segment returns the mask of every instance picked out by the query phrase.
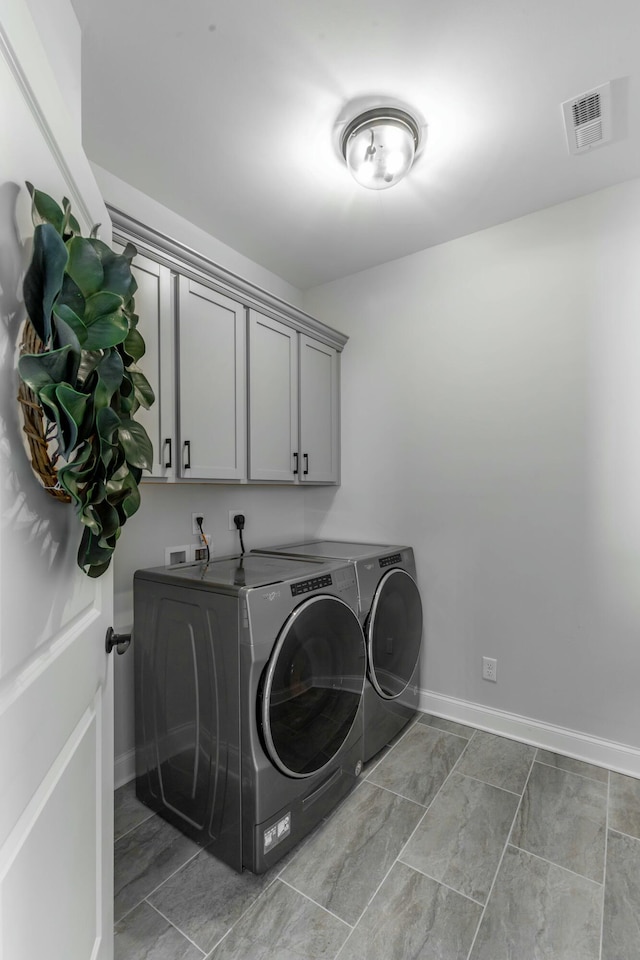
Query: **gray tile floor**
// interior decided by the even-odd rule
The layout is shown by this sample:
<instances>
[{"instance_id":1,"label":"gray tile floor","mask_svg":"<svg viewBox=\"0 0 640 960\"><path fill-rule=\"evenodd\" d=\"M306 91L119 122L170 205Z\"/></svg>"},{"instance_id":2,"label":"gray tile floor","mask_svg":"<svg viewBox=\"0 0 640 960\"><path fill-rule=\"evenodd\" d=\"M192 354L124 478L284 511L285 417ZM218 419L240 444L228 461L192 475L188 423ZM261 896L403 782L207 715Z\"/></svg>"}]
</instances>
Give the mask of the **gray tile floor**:
<instances>
[{"instance_id":1,"label":"gray tile floor","mask_svg":"<svg viewBox=\"0 0 640 960\"><path fill-rule=\"evenodd\" d=\"M136 801L132 784L116 791L115 894L115 960L486 960L637 960L640 956L640 780L423 714L378 758L370 763L354 791L319 829L267 875L235 874Z\"/></svg>"}]
</instances>

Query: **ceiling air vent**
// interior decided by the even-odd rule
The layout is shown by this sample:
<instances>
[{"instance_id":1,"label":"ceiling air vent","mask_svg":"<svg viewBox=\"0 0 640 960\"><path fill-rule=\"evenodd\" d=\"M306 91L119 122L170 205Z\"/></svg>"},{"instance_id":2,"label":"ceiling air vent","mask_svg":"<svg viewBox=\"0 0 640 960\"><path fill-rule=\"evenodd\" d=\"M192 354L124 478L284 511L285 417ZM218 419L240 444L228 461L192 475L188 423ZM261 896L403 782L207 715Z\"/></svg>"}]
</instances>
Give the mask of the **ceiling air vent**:
<instances>
[{"instance_id":1,"label":"ceiling air vent","mask_svg":"<svg viewBox=\"0 0 640 960\"><path fill-rule=\"evenodd\" d=\"M611 112L611 84L607 83L562 104L569 151L572 154L579 154L612 141Z\"/></svg>"}]
</instances>

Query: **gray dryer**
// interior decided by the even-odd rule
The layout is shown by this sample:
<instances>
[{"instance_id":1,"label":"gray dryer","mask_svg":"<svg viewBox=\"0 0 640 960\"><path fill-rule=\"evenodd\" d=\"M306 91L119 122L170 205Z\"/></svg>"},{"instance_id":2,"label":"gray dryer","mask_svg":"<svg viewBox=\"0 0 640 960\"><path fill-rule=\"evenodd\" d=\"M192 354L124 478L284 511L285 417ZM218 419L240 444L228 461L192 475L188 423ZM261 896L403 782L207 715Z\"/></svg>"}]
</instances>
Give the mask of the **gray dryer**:
<instances>
[{"instance_id":1,"label":"gray dryer","mask_svg":"<svg viewBox=\"0 0 640 960\"><path fill-rule=\"evenodd\" d=\"M390 742L416 714L419 703L420 663L423 622L421 597L416 583L416 569L413 549L408 546L317 539L254 551L267 555L329 559L349 561L354 567L358 589L358 610L367 643L367 681L364 694L364 760L369 760Z\"/></svg>"}]
</instances>

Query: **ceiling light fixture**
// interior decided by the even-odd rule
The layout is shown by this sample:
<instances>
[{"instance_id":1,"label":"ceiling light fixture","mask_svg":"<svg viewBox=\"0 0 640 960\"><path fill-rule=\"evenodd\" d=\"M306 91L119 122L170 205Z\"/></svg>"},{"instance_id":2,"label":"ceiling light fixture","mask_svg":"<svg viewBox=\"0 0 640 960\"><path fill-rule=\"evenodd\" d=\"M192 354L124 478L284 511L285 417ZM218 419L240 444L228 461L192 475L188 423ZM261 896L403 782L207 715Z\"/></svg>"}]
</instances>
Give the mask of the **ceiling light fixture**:
<instances>
[{"instance_id":1,"label":"ceiling light fixture","mask_svg":"<svg viewBox=\"0 0 640 960\"><path fill-rule=\"evenodd\" d=\"M347 124L341 136L340 145L342 155L352 176L364 187L377 190L385 189L399 182L410 170L420 142L420 128L414 118L407 111L392 107L379 107L362 112Z\"/></svg>"}]
</instances>

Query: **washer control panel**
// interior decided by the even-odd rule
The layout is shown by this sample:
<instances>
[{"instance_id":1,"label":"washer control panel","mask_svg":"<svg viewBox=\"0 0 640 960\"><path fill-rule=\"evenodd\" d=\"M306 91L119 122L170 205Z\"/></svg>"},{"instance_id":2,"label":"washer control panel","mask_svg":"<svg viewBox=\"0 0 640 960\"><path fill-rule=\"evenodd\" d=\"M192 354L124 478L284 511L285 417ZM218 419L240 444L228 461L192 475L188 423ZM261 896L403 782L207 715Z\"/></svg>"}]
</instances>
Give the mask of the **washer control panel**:
<instances>
[{"instance_id":1,"label":"washer control panel","mask_svg":"<svg viewBox=\"0 0 640 960\"><path fill-rule=\"evenodd\" d=\"M395 553L395 554L379 559L379 566L382 568L394 565L400 563L402 559L401 553Z\"/></svg>"},{"instance_id":2,"label":"washer control panel","mask_svg":"<svg viewBox=\"0 0 640 960\"><path fill-rule=\"evenodd\" d=\"M296 596L314 591L321 588L331 586L333 582L331 574L328 574L317 577L311 578L307 580L292 584L291 589L292 596Z\"/></svg>"}]
</instances>

